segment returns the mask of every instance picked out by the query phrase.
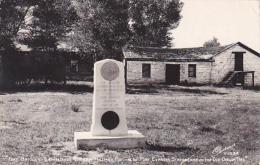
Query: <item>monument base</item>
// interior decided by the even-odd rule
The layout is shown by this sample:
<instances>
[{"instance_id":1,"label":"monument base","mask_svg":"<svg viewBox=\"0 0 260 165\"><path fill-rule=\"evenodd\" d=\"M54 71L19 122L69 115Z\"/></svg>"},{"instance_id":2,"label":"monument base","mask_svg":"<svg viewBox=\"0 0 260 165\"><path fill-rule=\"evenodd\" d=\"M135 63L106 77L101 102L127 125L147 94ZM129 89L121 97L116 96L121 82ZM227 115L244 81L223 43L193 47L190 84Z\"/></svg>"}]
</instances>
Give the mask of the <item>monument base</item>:
<instances>
[{"instance_id":1,"label":"monument base","mask_svg":"<svg viewBox=\"0 0 260 165\"><path fill-rule=\"evenodd\" d=\"M82 150L94 149L98 147L103 147L111 149L122 149L137 148L142 147L144 146L145 138L142 134L135 130L129 130L128 133L128 135L122 136L94 136L90 133L92 132L75 132L74 135L74 142L77 149Z\"/></svg>"}]
</instances>

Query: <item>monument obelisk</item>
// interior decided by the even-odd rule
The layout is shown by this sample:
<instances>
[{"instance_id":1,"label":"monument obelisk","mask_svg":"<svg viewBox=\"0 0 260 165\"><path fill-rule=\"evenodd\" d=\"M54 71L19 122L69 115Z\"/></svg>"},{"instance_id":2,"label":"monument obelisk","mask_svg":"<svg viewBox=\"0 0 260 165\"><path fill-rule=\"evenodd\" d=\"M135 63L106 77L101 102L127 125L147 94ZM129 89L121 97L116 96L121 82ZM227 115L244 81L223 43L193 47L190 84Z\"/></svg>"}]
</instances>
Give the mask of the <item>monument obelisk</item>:
<instances>
[{"instance_id":1,"label":"monument obelisk","mask_svg":"<svg viewBox=\"0 0 260 165\"><path fill-rule=\"evenodd\" d=\"M134 148L143 146L144 142L144 136L137 131L133 130L128 130L127 126L125 110L125 92L124 69L124 64L118 61L106 59L95 63L94 68L94 87L93 100L92 119L91 132L74 132L74 141L77 149L85 149L94 148L100 146L100 145L105 146L108 148Z\"/></svg>"}]
</instances>

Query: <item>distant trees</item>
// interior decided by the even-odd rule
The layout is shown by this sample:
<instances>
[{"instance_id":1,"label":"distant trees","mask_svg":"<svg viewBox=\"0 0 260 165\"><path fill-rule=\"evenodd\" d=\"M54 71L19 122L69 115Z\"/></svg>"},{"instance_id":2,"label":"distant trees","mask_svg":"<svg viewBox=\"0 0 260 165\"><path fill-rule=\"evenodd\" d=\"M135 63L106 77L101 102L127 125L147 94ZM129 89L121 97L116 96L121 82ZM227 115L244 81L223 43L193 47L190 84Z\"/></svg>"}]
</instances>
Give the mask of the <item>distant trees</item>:
<instances>
[{"instance_id":1,"label":"distant trees","mask_svg":"<svg viewBox=\"0 0 260 165\"><path fill-rule=\"evenodd\" d=\"M75 10L70 0L37 0L34 5L32 10L30 23L26 24L26 30L28 30L29 35L20 41L35 49L48 51L49 50L56 50L57 48L58 42L70 32L72 26L77 19L77 15Z\"/></svg>"},{"instance_id":2,"label":"distant trees","mask_svg":"<svg viewBox=\"0 0 260 165\"><path fill-rule=\"evenodd\" d=\"M221 45L217 38L215 37L212 38L214 39L205 42L203 45L203 47L216 47L221 46Z\"/></svg>"},{"instance_id":3,"label":"distant trees","mask_svg":"<svg viewBox=\"0 0 260 165\"><path fill-rule=\"evenodd\" d=\"M132 33L132 37L130 41L131 44L137 46L161 47L170 47L172 39L169 35L169 29L175 29L178 25L181 17L180 13L183 5L179 0L130 0L129 13L129 18L131 26L130 28Z\"/></svg>"},{"instance_id":4,"label":"distant trees","mask_svg":"<svg viewBox=\"0 0 260 165\"><path fill-rule=\"evenodd\" d=\"M173 29L177 27L181 18L180 14L183 4L180 0L72 0L6 0L0 0L0 47L14 47L14 41L18 41L25 44L34 49L47 51L52 50L56 50L60 41L66 38L67 44L83 52L99 55L94 57L102 58L106 57L120 59L122 54L122 47L126 45L143 46L150 46L165 47L170 46L172 38L169 35L169 30ZM18 32L21 32L18 38L17 36Z\"/></svg>"},{"instance_id":5,"label":"distant trees","mask_svg":"<svg viewBox=\"0 0 260 165\"><path fill-rule=\"evenodd\" d=\"M25 18L29 10L29 9L33 3L33 0L1 0L0 3L0 49L13 49L15 48L13 43L16 39L18 32L18 31L22 29L25 23Z\"/></svg>"},{"instance_id":6,"label":"distant trees","mask_svg":"<svg viewBox=\"0 0 260 165\"><path fill-rule=\"evenodd\" d=\"M160 47L169 46L172 40L168 33L170 29L176 28L181 18L180 14L183 4L178 0L98 0L92 1L76 0L76 9L80 18L80 19L74 29L74 35L71 36L72 40L71 44L83 51L101 54L111 58L120 59L122 54L122 48L124 45L145 46L156 46Z\"/></svg>"},{"instance_id":7,"label":"distant trees","mask_svg":"<svg viewBox=\"0 0 260 165\"><path fill-rule=\"evenodd\" d=\"M75 27L73 31L74 33L71 38L71 44L75 47L82 51L86 52L90 52L93 54L100 54L101 56L106 55L106 57L114 58L121 53L121 48L129 41L130 35L130 31L128 23L128 12L129 4L128 0L97 0L93 1L77 0L76 3L76 9L80 18Z\"/></svg>"},{"instance_id":8,"label":"distant trees","mask_svg":"<svg viewBox=\"0 0 260 165\"><path fill-rule=\"evenodd\" d=\"M0 0L0 48L5 49L9 49L14 48L14 42L17 41L21 42L33 48L45 50L50 49L56 49L59 40L63 38L70 30L72 25L77 18L76 12L70 0L36 0L38 1L30 0ZM26 31L26 35L20 34L18 38L18 32L22 30Z\"/></svg>"}]
</instances>

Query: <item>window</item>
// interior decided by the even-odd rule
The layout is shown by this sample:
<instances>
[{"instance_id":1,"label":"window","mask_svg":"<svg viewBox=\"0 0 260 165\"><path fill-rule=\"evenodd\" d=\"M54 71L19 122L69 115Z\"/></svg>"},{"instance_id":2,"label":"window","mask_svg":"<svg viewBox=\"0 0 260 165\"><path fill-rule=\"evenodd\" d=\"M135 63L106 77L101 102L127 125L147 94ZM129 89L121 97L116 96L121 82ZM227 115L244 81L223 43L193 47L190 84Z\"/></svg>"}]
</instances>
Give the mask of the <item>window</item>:
<instances>
[{"instance_id":1,"label":"window","mask_svg":"<svg viewBox=\"0 0 260 165\"><path fill-rule=\"evenodd\" d=\"M79 70L78 61L76 60L71 60L71 63L70 70L72 73L76 73L80 71Z\"/></svg>"},{"instance_id":2,"label":"window","mask_svg":"<svg viewBox=\"0 0 260 165\"><path fill-rule=\"evenodd\" d=\"M196 64L189 64L188 67L188 77L196 77Z\"/></svg>"},{"instance_id":3,"label":"window","mask_svg":"<svg viewBox=\"0 0 260 165\"><path fill-rule=\"evenodd\" d=\"M151 65L149 64L142 64L142 77L145 78L150 78L151 76Z\"/></svg>"}]
</instances>

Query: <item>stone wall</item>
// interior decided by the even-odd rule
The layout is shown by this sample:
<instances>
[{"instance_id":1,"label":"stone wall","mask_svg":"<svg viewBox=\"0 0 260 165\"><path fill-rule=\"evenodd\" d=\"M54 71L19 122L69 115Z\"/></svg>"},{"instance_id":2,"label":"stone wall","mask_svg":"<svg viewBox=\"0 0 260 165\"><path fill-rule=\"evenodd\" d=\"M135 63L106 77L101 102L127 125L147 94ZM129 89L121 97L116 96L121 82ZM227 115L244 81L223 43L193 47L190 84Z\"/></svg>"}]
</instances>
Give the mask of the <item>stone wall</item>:
<instances>
[{"instance_id":1,"label":"stone wall","mask_svg":"<svg viewBox=\"0 0 260 165\"><path fill-rule=\"evenodd\" d=\"M165 72L166 64L180 64L180 81L184 82L186 79L188 83L211 84L217 84L221 83L228 73L234 71L235 59L235 54L231 52L244 52L244 71L255 71L255 85L260 86L260 57L256 55L245 49L238 44L230 48L215 56L213 59L214 62L173 62L151 61L127 61L127 78L128 82L133 83L165 83ZM151 64L151 78L142 78L142 64L144 63ZM197 78L188 77L188 64L197 64ZM251 74L245 76L245 81L246 85L252 84L252 77L250 78ZM127 55L133 58L140 56L138 54L130 52L123 52Z\"/></svg>"},{"instance_id":2,"label":"stone wall","mask_svg":"<svg viewBox=\"0 0 260 165\"><path fill-rule=\"evenodd\" d=\"M210 83L211 62L170 62L150 61L127 61L127 79L128 83L165 83L166 64L179 64L180 66L180 81L183 82L187 81L189 83L207 84ZM142 78L142 64L151 64L151 78ZM194 78L192 77L188 77L188 64L196 64L196 77Z\"/></svg>"},{"instance_id":3,"label":"stone wall","mask_svg":"<svg viewBox=\"0 0 260 165\"><path fill-rule=\"evenodd\" d=\"M259 57L254 54L250 52L238 45L235 46L223 52L215 57L214 58L215 62L213 63L212 70L212 83L217 84L221 82L224 78L230 71L234 71L235 55L231 52L247 52L245 53L244 54L244 71L255 71L255 85L260 85L260 57ZM249 77L246 77L247 84L248 84L252 83L247 81L251 81Z\"/></svg>"},{"instance_id":4,"label":"stone wall","mask_svg":"<svg viewBox=\"0 0 260 165\"><path fill-rule=\"evenodd\" d=\"M247 51L246 50L246 54L244 54L244 70L247 71L255 71L255 77L254 75L255 80L255 84L256 86L260 86L260 57L257 56Z\"/></svg>"},{"instance_id":5,"label":"stone wall","mask_svg":"<svg viewBox=\"0 0 260 165\"><path fill-rule=\"evenodd\" d=\"M253 85L252 78L252 74L250 73L251 74L246 74L244 78L244 84L245 86L249 86L249 87Z\"/></svg>"}]
</instances>

